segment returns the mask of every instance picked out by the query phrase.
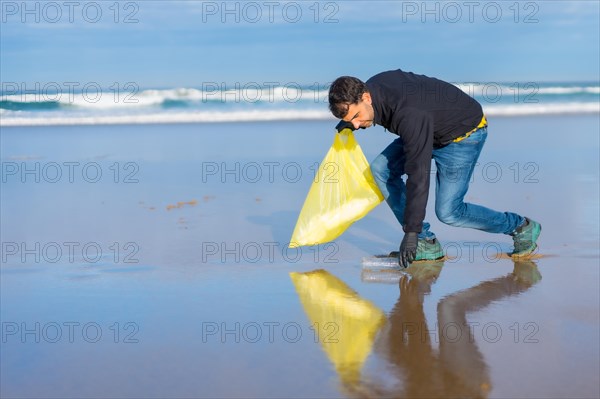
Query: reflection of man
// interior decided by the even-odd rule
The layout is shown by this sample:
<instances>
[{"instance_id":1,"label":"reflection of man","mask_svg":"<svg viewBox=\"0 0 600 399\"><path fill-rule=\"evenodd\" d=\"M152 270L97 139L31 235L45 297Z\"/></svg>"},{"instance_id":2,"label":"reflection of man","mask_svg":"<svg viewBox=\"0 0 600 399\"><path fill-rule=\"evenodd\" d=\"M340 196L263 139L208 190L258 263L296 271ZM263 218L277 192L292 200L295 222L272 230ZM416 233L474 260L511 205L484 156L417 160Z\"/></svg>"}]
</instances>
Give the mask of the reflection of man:
<instances>
[{"instance_id":1,"label":"reflection of man","mask_svg":"<svg viewBox=\"0 0 600 399\"><path fill-rule=\"evenodd\" d=\"M487 366L483 357L477 346L471 330L467 324L466 314L483 308L494 302L525 291L541 278L535 264L530 261L515 261L513 273L506 276L483 282L467 290L458 292L442 299L438 305L436 328L428 328L423 309L424 295L430 292L431 286L441 271L441 263L428 265L423 268L408 268L415 271L411 278L403 276L400 281L400 296L390 315L389 320L375 343L375 350L400 370L404 381L400 391L392 392L382 392L378 387L360 388L354 391L377 392L378 396L416 398L459 397L486 397L492 387ZM435 332L439 337L439 355L433 350L431 343L431 335ZM462 327L458 335L456 328L444 331L447 326Z\"/></svg>"},{"instance_id":2,"label":"reflection of man","mask_svg":"<svg viewBox=\"0 0 600 399\"><path fill-rule=\"evenodd\" d=\"M455 86L437 79L396 70L381 73L371 78L365 83L356 78L345 76L334 80L329 91L329 106L334 116L343 120L337 128L363 129L378 124L400 137L390 144L371 164L371 169L378 185L388 204L403 227L405 234L400 246L399 263L405 267L414 260L434 260L443 257L442 247L424 220L429 190L431 158L435 160L437 169L436 180L436 214L440 221L449 225L473 228L492 233L511 234L514 241L513 255L524 256L534 251L541 228L539 223L511 212L500 212L463 201L475 166L487 136L487 123L480 104ZM408 176L406 186L402 179L404 173Z\"/></svg>"},{"instance_id":3,"label":"reflection of man","mask_svg":"<svg viewBox=\"0 0 600 399\"><path fill-rule=\"evenodd\" d=\"M466 323L466 314L482 309L491 303L525 291L542 278L533 261L515 261L513 272L506 276L483 282L467 290L456 293L442 299L438 305L437 317L438 324L435 329L428 327L423 308L424 296L429 293L443 266L441 261L410 267L407 271L410 275L400 272L400 297L391 312L387 323L382 311L372 303L362 298L342 281L324 270L290 274L304 309L312 324L324 326L328 323L336 327L335 341L320 340L322 347L338 373L343 391L351 397L435 398L440 397L486 397L491 388L487 365L477 346L471 330ZM398 388L388 388L389 384L376 384L362 374L363 365L372 348L395 368L404 383ZM455 330L446 335L442 333L448 325L463 327L459 339ZM433 330L439 334L439 354L431 345Z\"/></svg>"}]
</instances>

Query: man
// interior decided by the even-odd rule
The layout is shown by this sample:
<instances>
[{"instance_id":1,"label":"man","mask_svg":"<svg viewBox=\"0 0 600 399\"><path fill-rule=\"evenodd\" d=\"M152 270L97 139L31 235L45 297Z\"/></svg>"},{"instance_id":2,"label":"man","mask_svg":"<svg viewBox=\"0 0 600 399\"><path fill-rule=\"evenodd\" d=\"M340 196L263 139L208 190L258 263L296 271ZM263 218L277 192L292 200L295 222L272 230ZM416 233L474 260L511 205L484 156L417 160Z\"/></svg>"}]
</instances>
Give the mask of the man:
<instances>
[{"instance_id":1,"label":"man","mask_svg":"<svg viewBox=\"0 0 600 399\"><path fill-rule=\"evenodd\" d=\"M337 128L365 129L377 124L400 137L390 144L371 164L371 170L381 191L396 217L403 227L404 235L398 254L399 264L406 268L413 260L431 260L440 258L444 255L441 246L424 219L429 190L431 159L436 161L436 214L440 221L449 225L474 228L488 232L512 235L514 242L513 256L525 256L531 254L537 246L536 242L541 230L541 224L512 212L500 212L463 201L475 166L487 135L487 123L480 104L452 84L422 75L397 70L384 72L374 76L365 83L354 77L344 76L334 80L329 91L329 107L334 116L342 120ZM406 185L401 178L405 173L407 177Z\"/></svg>"}]
</instances>

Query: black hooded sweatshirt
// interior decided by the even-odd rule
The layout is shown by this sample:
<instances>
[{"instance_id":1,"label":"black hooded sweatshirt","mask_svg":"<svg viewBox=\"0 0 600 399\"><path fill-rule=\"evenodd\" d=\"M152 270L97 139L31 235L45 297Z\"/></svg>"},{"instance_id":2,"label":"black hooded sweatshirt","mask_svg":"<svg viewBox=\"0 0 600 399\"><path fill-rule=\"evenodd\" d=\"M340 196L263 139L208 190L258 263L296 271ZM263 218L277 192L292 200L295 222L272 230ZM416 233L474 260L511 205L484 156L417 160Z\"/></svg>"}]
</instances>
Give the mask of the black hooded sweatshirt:
<instances>
[{"instance_id":1,"label":"black hooded sweatshirt","mask_svg":"<svg viewBox=\"0 0 600 399\"><path fill-rule=\"evenodd\" d=\"M480 104L454 85L437 79L398 70L381 73L370 78L366 83L372 98L372 105L374 109L374 123L401 137L404 145L405 161L404 173L408 176L406 187L407 191L407 202L404 215L403 231L408 232L421 232L428 198L432 152L434 148L440 148L477 127L483 118L483 112Z\"/></svg>"}]
</instances>

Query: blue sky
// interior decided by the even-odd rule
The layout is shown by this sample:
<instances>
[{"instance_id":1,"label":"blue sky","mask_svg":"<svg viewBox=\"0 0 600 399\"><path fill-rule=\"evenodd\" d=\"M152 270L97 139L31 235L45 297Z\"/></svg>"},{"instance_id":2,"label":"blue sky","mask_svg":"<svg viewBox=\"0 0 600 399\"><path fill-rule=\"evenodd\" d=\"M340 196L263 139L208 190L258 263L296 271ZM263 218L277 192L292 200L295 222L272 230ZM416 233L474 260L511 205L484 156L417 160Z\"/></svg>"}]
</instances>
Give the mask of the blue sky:
<instances>
[{"instance_id":1,"label":"blue sky","mask_svg":"<svg viewBox=\"0 0 600 399\"><path fill-rule=\"evenodd\" d=\"M232 86L235 82L326 83L341 75L354 75L364 79L384 70L400 68L455 82L598 81L600 77L600 14L598 1L499 1L495 2L349 1L246 2L156 1L119 2L112 1L80 2L71 10L61 2L28 2L29 14L22 8L22 1L2 1L0 74L2 82L97 82L108 87L113 82L135 82L142 88L199 87L205 82L223 82Z\"/></svg>"}]
</instances>

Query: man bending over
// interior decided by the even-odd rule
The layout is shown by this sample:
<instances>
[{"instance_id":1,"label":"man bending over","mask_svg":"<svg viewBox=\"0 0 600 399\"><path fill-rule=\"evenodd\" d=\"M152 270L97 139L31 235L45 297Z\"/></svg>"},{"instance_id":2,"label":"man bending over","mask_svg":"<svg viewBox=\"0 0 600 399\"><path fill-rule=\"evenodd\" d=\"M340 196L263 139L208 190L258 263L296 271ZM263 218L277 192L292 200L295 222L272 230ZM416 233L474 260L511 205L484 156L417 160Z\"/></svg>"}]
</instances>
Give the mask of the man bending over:
<instances>
[{"instance_id":1,"label":"man bending over","mask_svg":"<svg viewBox=\"0 0 600 399\"><path fill-rule=\"evenodd\" d=\"M434 78L397 70L376 74L365 83L355 77L343 76L333 82L329 91L329 107L334 116L342 120L336 128L364 129L377 124L399 136L370 165L377 184L405 233L398 252L399 264L406 268L413 260L431 260L443 257L442 247L430 228L430 224L424 221L429 191L431 159L434 159L437 167L435 212L440 221L453 226L473 228L488 232L512 235L514 243L513 257L529 256L537 246L536 242L541 231L541 225L526 217L510 212L500 212L482 206L463 202L473 171L487 136L487 123L480 104L454 85ZM406 185L401 177L406 173Z\"/></svg>"}]
</instances>

